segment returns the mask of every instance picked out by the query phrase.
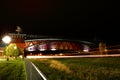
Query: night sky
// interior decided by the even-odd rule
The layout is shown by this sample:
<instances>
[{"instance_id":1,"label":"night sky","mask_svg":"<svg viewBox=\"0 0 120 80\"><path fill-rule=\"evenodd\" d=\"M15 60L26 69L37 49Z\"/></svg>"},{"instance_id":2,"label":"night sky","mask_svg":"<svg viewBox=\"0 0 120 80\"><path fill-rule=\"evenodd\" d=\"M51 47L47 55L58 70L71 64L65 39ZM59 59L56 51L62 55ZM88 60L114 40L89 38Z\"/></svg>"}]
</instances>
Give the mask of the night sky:
<instances>
[{"instance_id":1,"label":"night sky","mask_svg":"<svg viewBox=\"0 0 120 80\"><path fill-rule=\"evenodd\" d=\"M119 40L120 30L119 28L120 24L120 14L119 9L120 11L119 4L119 3L114 1L100 0L99 1L97 0L72 0L2 0L4 1L0 1L0 34L6 33L9 32L15 33L16 27L16 26L20 26L23 30L22 34L23 33L28 34L34 34L48 36L53 36L65 38L71 38L84 40L89 41L100 41L105 42L109 44L117 44L118 46L120 39Z\"/></svg>"}]
</instances>

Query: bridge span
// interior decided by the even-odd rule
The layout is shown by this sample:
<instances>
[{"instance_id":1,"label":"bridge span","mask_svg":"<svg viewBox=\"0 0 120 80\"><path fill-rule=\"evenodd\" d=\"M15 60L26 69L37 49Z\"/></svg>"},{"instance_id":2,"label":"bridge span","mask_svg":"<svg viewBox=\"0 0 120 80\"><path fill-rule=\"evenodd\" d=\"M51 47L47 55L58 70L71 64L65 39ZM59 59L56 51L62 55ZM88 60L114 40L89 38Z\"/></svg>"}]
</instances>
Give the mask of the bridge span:
<instances>
[{"instance_id":1,"label":"bridge span","mask_svg":"<svg viewBox=\"0 0 120 80\"><path fill-rule=\"evenodd\" d=\"M11 43L15 43L21 50L23 54L24 53L26 55L34 55L49 54L65 53L82 52L87 52L92 51L92 48L97 46L96 45L96 44L86 41L77 40L69 39L56 38L52 37L45 36L33 35L22 34L21 34L10 33L6 35L9 35L12 39Z\"/></svg>"}]
</instances>

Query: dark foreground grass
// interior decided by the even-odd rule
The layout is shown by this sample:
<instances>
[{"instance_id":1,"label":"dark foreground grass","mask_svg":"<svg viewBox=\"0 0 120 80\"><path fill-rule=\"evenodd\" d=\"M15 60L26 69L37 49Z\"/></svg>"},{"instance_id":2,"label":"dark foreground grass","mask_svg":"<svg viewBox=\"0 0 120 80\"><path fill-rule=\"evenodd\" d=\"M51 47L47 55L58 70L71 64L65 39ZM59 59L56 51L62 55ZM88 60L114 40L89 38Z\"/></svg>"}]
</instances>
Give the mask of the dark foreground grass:
<instances>
[{"instance_id":1,"label":"dark foreground grass","mask_svg":"<svg viewBox=\"0 0 120 80\"><path fill-rule=\"evenodd\" d=\"M48 78L50 80L120 80L120 57L109 57L105 58L68 58L62 59L64 58L60 59L30 59Z\"/></svg>"},{"instance_id":2,"label":"dark foreground grass","mask_svg":"<svg viewBox=\"0 0 120 80\"><path fill-rule=\"evenodd\" d=\"M3 60L0 61L0 80L26 80L26 75L24 61L21 59L14 59L7 61L3 59Z\"/></svg>"}]
</instances>

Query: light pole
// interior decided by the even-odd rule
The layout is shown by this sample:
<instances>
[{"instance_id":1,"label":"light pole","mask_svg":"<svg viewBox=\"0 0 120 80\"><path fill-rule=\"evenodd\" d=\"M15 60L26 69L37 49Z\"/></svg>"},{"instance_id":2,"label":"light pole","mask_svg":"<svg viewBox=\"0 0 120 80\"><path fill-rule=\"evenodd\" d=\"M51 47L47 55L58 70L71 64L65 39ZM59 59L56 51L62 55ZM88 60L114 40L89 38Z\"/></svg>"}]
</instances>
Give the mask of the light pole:
<instances>
[{"instance_id":1,"label":"light pole","mask_svg":"<svg viewBox=\"0 0 120 80\"><path fill-rule=\"evenodd\" d=\"M2 39L2 41L6 44L5 49L6 47L11 41L11 37L9 36L4 36ZM7 62L9 60L8 56L7 58Z\"/></svg>"}]
</instances>

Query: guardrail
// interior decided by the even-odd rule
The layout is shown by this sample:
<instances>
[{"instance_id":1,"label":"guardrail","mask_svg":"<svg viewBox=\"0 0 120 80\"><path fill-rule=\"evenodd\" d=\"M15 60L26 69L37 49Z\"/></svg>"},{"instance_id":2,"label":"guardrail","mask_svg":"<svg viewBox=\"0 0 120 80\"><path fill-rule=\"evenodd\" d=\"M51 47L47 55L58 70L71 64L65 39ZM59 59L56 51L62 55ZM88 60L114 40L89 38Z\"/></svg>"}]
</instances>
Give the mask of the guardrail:
<instances>
[{"instance_id":1,"label":"guardrail","mask_svg":"<svg viewBox=\"0 0 120 80\"><path fill-rule=\"evenodd\" d=\"M26 67L27 76L27 80L48 80L45 76L33 63L26 59L24 59Z\"/></svg>"}]
</instances>

